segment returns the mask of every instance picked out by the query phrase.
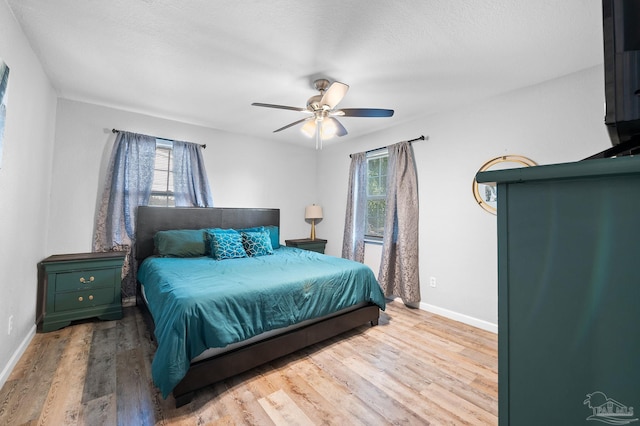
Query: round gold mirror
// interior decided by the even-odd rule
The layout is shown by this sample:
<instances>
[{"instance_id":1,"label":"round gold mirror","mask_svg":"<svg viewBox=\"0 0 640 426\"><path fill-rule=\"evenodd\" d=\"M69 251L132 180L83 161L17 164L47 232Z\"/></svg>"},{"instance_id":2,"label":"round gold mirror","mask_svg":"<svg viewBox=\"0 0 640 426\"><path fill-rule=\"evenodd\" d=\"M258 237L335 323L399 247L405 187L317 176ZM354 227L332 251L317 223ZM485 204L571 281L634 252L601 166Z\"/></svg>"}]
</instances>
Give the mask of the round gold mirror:
<instances>
[{"instance_id":1,"label":"round gold mirror","mask_svg":"<svg viewBox=\"0 0 640 426\"><path fill-rule=\"evenodd\" d=\"M484 163L477 172L480 172L507 169L522 167L536 166L538 164L526 157L517 155L506 155L504 156L496 157ZM497 187L493 184L478 183L474 176L473 185L473 193L476 201L480 207L492 214L496 214L497 210Z\"/></svg>"}]
</instances>

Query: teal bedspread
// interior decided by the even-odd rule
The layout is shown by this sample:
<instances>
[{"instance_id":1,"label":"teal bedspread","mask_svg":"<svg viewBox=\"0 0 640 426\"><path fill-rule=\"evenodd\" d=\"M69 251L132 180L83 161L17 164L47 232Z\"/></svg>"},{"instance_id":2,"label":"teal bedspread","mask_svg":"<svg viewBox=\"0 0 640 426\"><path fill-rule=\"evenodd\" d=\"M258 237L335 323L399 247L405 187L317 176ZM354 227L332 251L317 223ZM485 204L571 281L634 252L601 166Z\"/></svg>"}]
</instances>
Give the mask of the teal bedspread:
<instances>
[{"instance_id":1,"label":"teal bedspread","mask_svg":"<svg viewBox=\"0 0 640 426\"><path fill-rule=\"evenodd\" d=\"M186 374L191 360L209 348L219 348L248 339L263 332L289 326L302 321L326 315L362 302L372 302L385 309L384 296L370 268L360 263L289 247L280 247L274 255L217 261L209 257L181 258L148 258L140 265L137 279L142 283L154 322L158 347L152 363L152 378L165 398Z\"/></svg>"}]
</instances>

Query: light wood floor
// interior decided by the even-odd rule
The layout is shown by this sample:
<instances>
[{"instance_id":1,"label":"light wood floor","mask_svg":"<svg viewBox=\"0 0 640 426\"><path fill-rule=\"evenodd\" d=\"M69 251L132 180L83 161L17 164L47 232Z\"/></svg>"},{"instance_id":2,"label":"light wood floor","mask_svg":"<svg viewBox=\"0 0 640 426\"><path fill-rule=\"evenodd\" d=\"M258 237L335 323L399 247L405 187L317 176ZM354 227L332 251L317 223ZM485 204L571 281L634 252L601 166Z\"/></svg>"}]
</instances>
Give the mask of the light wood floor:
<instances>
[{"instance_id":1,"label":"light wood floor","mask_svg":"<svg viewBox=\"0 0 640 426\"><path fill-rule=\"evenodd\" d=\"M152 383L150 368L154 346L149 340L149 333L136 307L126 308L123 320L106 322L94 321L77 324L55 332L36 335L4 386L0 391L0 425L40 424L45 425L201 425L205 424L302 425L467 424L472 425L497 424L497 337L493 334L422 311L407 308L397 302L391 302L377 327L363 327L197 392L192 403L176 409L172 396L164 400Z\"/></svg>"}]
</instances>

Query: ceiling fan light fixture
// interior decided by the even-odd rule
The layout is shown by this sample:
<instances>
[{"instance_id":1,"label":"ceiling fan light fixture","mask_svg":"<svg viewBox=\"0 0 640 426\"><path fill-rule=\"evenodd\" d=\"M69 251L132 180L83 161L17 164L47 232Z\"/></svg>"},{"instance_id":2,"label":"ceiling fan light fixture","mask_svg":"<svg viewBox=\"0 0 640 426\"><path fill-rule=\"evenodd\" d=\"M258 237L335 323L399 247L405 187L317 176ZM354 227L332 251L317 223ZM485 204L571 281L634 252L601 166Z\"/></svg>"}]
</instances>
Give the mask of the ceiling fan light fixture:
<instances>
[{"instance_id":1,"label":"ceiling fan light fixture","mask_svg":"<svg viewBox=\"0 0 640 426\"><path fill-rule=\"evenodd\" d=\"M310 138L314 137L316 132L316 121L314 120L309 120L301 127L301 131L306 137Z\"/></svg>"},{"instance_id":2,"label":"ceiling fan light fixture","mask_svg":"<svg viewBox=\"0 0 640 426\"><path fill-rule=\"evenodd\" d=\"M316 123L321 125L321 137L326 140L331 139L336 136L338 130L336 125L334 121L332 120L323 120L318 123Z\"/></svg>"},{"instance_id":3,"label":"ceiling fan light fixture","mask_svg":"<svg viewBox=\"0 0 640 426\"><path fill-rule=\"evenodd\" d=\"M336 136L337 132L337 127L333 121L329 120L315 119L317 120L311 120L306 123L301 128L301 132L306 136L310 138L315 137L317 132L316 128L320 128L320 135L323 140L331 139Z\"/></svg>"}]
</instances>

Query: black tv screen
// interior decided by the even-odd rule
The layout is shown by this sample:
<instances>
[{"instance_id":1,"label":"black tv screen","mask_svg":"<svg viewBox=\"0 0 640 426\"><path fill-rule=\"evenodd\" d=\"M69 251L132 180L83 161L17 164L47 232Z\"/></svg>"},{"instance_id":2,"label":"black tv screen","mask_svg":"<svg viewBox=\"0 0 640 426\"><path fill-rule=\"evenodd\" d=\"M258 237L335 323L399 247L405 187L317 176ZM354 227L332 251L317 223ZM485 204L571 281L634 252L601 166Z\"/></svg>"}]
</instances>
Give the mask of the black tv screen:
<instances>
[{"instance_id":1,"label":"black tv screen","mask_svg":"<svg viewBox=\"0 0 640 426\"><path fill-rule=\"evenodd\" d=\"M603 22L605 89L606 110L605 121L613 147L606 156L632 154L640 151L640 0L603 0Z\"/></svg>"}]
</instances>

